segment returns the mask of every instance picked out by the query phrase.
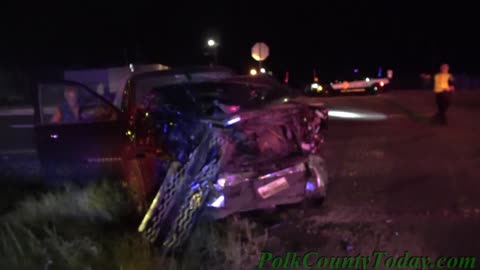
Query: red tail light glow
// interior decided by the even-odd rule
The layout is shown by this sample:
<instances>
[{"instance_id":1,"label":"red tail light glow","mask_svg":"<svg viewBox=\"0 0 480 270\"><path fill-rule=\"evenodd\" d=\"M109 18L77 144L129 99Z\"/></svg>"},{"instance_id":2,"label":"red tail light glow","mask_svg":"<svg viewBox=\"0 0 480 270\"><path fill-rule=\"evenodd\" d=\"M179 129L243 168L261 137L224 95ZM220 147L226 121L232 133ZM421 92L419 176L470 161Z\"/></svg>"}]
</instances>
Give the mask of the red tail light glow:
<instances>
[{"instance_id":1,"label":"red tail light glow","mask_svg":"<svg viewBox=\"0 0 480 270\"><path fill-rule=\"evenodd\" d=\"M237 112L238 111L240 107L238 106L227 106L227 108L228 112L233 113Z\"/></svg>"}]
</instances>

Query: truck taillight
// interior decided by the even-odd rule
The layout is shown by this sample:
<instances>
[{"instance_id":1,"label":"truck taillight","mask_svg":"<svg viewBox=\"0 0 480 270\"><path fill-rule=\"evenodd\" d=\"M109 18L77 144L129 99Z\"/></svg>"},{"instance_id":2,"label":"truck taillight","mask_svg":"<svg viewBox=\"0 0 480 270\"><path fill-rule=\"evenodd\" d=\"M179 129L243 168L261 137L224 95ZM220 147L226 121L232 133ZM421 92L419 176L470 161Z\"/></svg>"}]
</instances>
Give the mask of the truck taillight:
<instances>
[{"instance_id":1,"label":"truck taillight","mask_svg":"<svg viewBox=\"0 0 480 270\"><path fill-rule=\"evenodd\" d=\"M228 112L233 113L237 112L240 108L240 106L236 106L230 105L231 106L227 106L227 108Z\"/></svg>"}]
</instances>

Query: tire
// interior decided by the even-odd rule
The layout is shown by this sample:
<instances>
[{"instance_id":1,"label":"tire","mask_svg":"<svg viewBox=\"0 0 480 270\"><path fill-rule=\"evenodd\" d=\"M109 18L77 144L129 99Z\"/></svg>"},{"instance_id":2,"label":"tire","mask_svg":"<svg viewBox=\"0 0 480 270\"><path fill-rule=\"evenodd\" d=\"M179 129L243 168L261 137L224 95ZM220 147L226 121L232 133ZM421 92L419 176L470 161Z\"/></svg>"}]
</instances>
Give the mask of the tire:
<instances>
[{"instance_id":1,"label":"tire","mask_svg":"<svg viewBox=\"0 0 480 270\"><path fill-rule=\"evenodd\" d=\"M381 87L377 84L374 85L369 88L368 87L367 94L372 95L377 95L380 88Z\"/></svg>"},{"instance_id":2,"label":"tire","mask_svg":"<svg viewBox=\"0 0 480 270\"><path fill-rule=\"evenodd\" d=\"M309 204L318 205L322 204L325 198L326 198L328 182L328 171L326 161L322 152L314 155L310 155L308 162L308 166L310 170L309 178L319 179L322 187L318 187L317 181L315 181L315 190L312 192L306 192L306 200ZM307 190L307 187L304 189Z\"/></svg>"},{"instance_id":3,"label":"tire","mask_svg":"<svg viewBox=\"0 0 480 270\"><path fill-rule=\"evenodd\" d=\"M323 205L325 200L326 200L326 196L320 196L316 197L311 197L304 201L303 206L303 207L308 209L309 208L317 208Z\"/></svg>"},{"instance_id":4,"label":"tire","mask_svg":"<svg viewBox=\"0 0 480 270\"><path fill-rule=\"evenodd\" d=\"M167 169L170 162L167 160L152 159L138 158L126 160L122 160L123 176L123 180L132 200L136 205L140 213L145 213L146 206L148 208L147 202L152 200L152 198L155 194L155 190L158 190L160 183L158 183L158 179L164 179L166 174Z\"/></svg>"},{"instance_id":5,"label":"tire","mask_svg":"<svg viewBox=\"0 0 480 270\"><path fill-rule=\"evenodd\" d=\"M177 162L172 162L165 178L160 187L158 192L140 226L139 231L152 243L161 246L165 252L174 251L180 249L188 239L191 234L205 207L212 186L210 183L214 181L218 175L220 161L219 156L218 145L212 134L208 134L190 156L190 158L184 165Z\"/></svg>"}]
</instances>

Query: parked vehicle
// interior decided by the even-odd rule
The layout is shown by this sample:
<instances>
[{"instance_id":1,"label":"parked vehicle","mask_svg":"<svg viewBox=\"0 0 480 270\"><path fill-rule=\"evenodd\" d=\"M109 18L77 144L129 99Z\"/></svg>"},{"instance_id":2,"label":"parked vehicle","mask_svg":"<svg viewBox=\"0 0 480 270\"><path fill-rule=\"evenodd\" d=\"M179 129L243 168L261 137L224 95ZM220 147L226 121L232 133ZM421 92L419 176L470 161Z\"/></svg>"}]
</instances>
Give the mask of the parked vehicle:
<instances>
[{"instance_id":1,"label":"parked vehicle","mask_svg":"<svg viewBox=\"0 0 480 270\"><path fill-rule=\"evenodd\" d=\"M340 94L355 93L363 93L373 95L377 94L385 90L387 86L390 82L388 78L371 78L367 77L361 80L343 81L336 81L329 84L332 90L330 94L336 95Z\"/></svg>"}]
</instances>

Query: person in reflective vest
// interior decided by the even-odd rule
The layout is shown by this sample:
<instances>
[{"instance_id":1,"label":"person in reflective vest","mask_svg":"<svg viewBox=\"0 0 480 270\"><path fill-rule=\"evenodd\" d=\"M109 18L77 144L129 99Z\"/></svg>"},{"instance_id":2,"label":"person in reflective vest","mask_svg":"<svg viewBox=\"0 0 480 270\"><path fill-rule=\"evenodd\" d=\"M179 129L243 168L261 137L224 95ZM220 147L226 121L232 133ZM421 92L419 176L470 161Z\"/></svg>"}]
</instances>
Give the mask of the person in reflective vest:
<instances>
[{"instance_id":1,"label":"person in reflective vest","mask_svg":"<svg viewBox=\"0 0 480 270\"><path fill-rule=\"evenodd\" d=\"M449 64L442 64L440 67L440 72L434 76L434 91L436 98L437 112L432 121L436 124L440 124L447 125L447 118L446 113L451 103L451 95L454 90L454 82L452 74L449 73Z\"/></svg>"},{"instance_id":2,"label":"person in reflective vest","mask_svg":"<svg viewBox=\"0 0 480 270\"><path fill-rule=\"evenodd\" d=\"M52 123L61 123L59 122L66 123L77 122L79 118L79 109L78 96L77 89L73 87L66 87L64 91L64 102L58 106L55 112L50 121Z\"/></svg>"}]
</instances>

